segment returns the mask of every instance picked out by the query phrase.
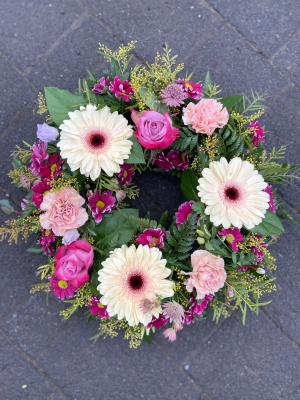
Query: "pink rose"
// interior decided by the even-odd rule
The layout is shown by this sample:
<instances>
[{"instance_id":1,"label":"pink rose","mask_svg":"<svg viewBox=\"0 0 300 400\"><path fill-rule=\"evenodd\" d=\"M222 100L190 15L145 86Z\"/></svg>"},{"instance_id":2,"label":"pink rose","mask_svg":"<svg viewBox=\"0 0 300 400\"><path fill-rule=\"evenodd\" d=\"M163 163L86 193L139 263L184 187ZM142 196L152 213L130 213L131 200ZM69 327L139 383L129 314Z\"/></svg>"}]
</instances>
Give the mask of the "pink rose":
<instances>
[{"instance_id":1,"label":"pink rose","mask_svg":"<svg viewBox=\"0 0 300 400\"><path fill-rule=\"evenodd\" d=\"M226 279L226 272L224 266L224 260L213 255L205 250L198 250L191 254L191 260L193 271L188 273L181 271L182 274L191 276L186 280L186 288L188 292L192 292L195 287L197 294L197 299L202 299L208 294L213 294L223 287Z\"/></svg>"},{"instance_id":2,"label":"pink rose","mask_svg":"<svg viewBox=\"0 0 300 400\"><path fill-rule=\"evenodd\" d=\"M85 209L81 207L85 201L74 188L64 188L64 187L58 191L48 193L43 197L43 201L40 205L40 210L45 211L45 213L40 215L40 223L44 229L52 230L56 236L64 236L67 230L76 229L84 224L88 219L88 215Z\"/></svg>"},{"instance_id":3,"label":"pink rose","mask_svg":"<svg viewBox=\"0 0 300 400\"><path fill-rule=\"evenodd\" d=\"M196 104L190 102L187 107L183 108L183 116L182 118L185 125L192 125L193 129L198 133L204 133L202 134L212 135L217 128L221 128L226 125L229 119L229 115L227 109L219 102L214 99L202 99Z\"/></svg>"},{"instance_id":4,"label":"pink rose","mask_svg":"<svg viewBox=\"0 0 300 400\"><path fill-rule=\"evenodd\" d=\"M88 270L91 266L93 262L94 256L92 246L87 242L83 240L78 240L68 245L63 245L59 247L57 252L54 258L58 261L55 264L55 270L54 275L60 280L71 282L72 285L76 290L89 280Z\"/></svg>"},{"instance_id":5,"label":"pink rose","mask_svg":"<svg viewBox=\"0 0 300 400\"><path fill-rule=\"evenodd\" d=\"M152 149L165 148L172 144L177 137L179 137L179 129L172 126L172 121L168 113L161 114L155 111L146 111L139 115L135 110L131 110L132 112L131 117L137 128L135 134L140 144L146 148Z\"/></svg>"}]
</instances>

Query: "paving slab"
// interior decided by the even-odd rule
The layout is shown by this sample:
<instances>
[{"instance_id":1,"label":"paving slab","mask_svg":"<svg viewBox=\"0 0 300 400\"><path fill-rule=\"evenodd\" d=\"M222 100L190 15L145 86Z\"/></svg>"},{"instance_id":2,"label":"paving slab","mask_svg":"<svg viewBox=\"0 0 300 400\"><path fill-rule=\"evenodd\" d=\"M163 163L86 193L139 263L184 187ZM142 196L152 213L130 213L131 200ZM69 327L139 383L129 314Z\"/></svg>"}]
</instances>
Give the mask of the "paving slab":
<instances>
[{"instance_id":1,"label":"paving slab","mask_svg":"<svg viewBox=\"0 0 300 400\"><path fill-rule=\"evenodd\" d=\"M299 364L300 360L299 347L292 343L286 341L284 335L273 327L269 320L261 314L257 317L253 314L247 316L246 326L241 326L240 320L233 318L228 319L220 331L213 335L211 339L204 344L196 355L189 362L189 368L188 372L196 382L203 386L206 392L215 399L225 399L238 400L242 399L253 400L261 399L266 400L283 399L290 388L294 386L299 380Z\"/></svg>"},{"instance_id":2,"label":"paving slab","mask_svg":"<svg viewBox=\"0 0 300 400\"><path fill-rule=\"evenodd\" d=\"M242 0L237 0L233 2L229 0L206 0L210 4L244 36L249 41L264 54L268 57L272 56L282 46L296 33L299 28L300 10L299 4L292 0L273 0L251 1L246 3Z\"/></svg>"},{"instance_id":3,"label":"paving slab","mask_svg":"<svg viewBox=\"0 0 300 400\"><path fill-rule=\"evenodd\" d=\"M21 1L1 0L1 7L0 25L1 33L1 38L0 51L9 57L18 68L23 71L27 71L31 69L42 55L53 46L58 38L79 18L82 13L82 9L73 0L53 1L54 2L43 0L38 2L34 1Z\"/></svg>"},{"instance_id":4,"label":"paving slab","mask_svg":"<svg viewBox=\"0 0 300 400\"><path fill-rule=\"evenodd\" d=\"M19 399L38 400L44 399L54 391L55 387L43 376L34 368L34 366L27 362L11 344L5 338L0 331L0 349L1 353L0 364L0 382L1 400L15 400Z\"/></svg>"}]
</instances>

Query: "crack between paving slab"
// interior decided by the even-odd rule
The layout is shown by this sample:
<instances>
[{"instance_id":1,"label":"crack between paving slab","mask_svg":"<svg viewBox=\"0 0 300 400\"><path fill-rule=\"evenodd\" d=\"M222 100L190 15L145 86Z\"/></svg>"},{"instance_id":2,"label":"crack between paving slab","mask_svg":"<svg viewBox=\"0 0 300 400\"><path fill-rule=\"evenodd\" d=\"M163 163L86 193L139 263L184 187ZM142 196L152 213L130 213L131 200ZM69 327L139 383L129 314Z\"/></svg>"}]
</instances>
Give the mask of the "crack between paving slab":
<instances>
[{"instance_id":1,"label":"crack between paving slab","mask_svg":"<svg viewBox=\"0 0 300 400\"><path fill-rule=\"evenodd\" d=\"M37 56L35 65L27 67L24 71L26 76L31 72L34 67L35 69L36 65L38 65L48 56L62 43L63 39L67 38L72 32L81 26L84 21L88 18L88 14L87 13L83 13L78 19L74 21L70 27L64 31L61 35L50 47L50 48L43 53L38 56Z\"/></svg>"},{"instance_id":2,"label":"crack between paving slab","mask_svg":"<svg viewBox=\"0 0 300 400\"><path fill-rule=\"evenodd\" d=\"M13 342L9 336L0 328L0 332L5 338L26 361L31 364L38 373L44 378L48 380L53 387L53 388L57 390L67 398L67 399L72 400L72 398L65 393L63 389L56 385L54 381L51 378L42 368L35 360L33 360L25 353L23 351L17 344Z\"/></svg>"},{"instance_id":3,"label":"crack between paving slab","mask_svg":"<svg viewBox=\"0 0 300 400\"><path fill-rule=\"evenodd\" d=\"M165 351L164 347L163 347L153 340L153 342L160 352L162 352L170 362L178 368L188 379L192 383L201 391L201 395L204 395L207 399L208 400L213 400L213 398L205 392L204 388L199 384L187 373L185 369L174 360L172 356L170 356L168 352Z\"/></svg>"},{"instance_id":4,"label":"crack between paving slab","mask_svg":"<svg viewBox=\"0 0 300 400\"><path fill-rule=\"evenodd\" d=\"M299 349L300 348L300 344L297 342L285 332L279 324L271 318L269 314L263 309L260 311L263 312L266 316L281 333L283 335L287 338L290 339L288 340Z\"/></svg>"},{"instance_id":5,"label":"crack between paving slab","mask_svg":"<svg viewBox=\"0 0 300 400\"><path fill-rule=\"evenodd\" d=\"M38 88L33 84L21 70L19 70L19 68L15 66L13 62L6 56L0 52L0 57L2 57L5 61L5 62L9 64L11 68L12 68L20 75L21 75L24 80L30 85L35 92L39 92Z\"/></svg>"},{"instance_id":6,"label":"crack between paving slab","mask_svg":"<svg viewBox=\"0 0 300 400\"><path fill-rule=\"evenodd\" d=\"M289 83L293 84L297 90L300 90L300 88L283 73L274 65L273 64L271 58L268 58L266 54L264 54L262 50L257 49L253 43L235 26L229 21L215 8L210 4L205 1L207 0L199 0L198 3L206 7L213 12L214 12L220 16L232 30L243 38L250 47L252 47L255 52L265 58L273 69Z\"/></svg>"}]
</instances>

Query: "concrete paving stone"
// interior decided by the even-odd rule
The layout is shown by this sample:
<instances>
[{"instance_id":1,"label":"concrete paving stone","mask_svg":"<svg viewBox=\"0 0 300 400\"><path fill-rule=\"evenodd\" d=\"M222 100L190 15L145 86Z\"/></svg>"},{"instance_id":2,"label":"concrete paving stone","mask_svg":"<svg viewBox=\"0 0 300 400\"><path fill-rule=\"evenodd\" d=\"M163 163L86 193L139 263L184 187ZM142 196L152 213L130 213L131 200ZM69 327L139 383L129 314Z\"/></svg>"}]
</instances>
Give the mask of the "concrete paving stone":
<instances>
[{"instance_id":1,"label":"concrete paving stone","mask_svg":"<svg viewBox=\"0 0 300 400\"><path fill-rule=\"evenodd\" d=\"M201 321L198 321L184 327L184 331L180 331L177 333L176 342L171 342L163 336L164 328L157 330L153 336L153 341L162 348L180 365L188 371L189 367L189 361L193 356L194 353L199 351L199 348L204 345L204 343L217 329L222 329L221 325L223 325L221 319L218 325L212 321L212 313L210 312L207 318Z\"/></svg>"},{"instance_id":2,"label":"concrete paving stone","mask_svg":"<svg viewBox=\"0 0 300 400\"><path fill-rule=\"evenodd\" d=\"M187 69L195 71L195 80L204 80L207 71L210 71L212 83L219 85L222 90L221 96L228 96L236 94L245 93L250 97L251 89L260 93L267 92L272 99L286 84L285 79L266 61L264 57L253 50L236 32L226 25L222 25L218 30L215 35L197 50L189 59L186 63Z\"/></svg>"},{"instance_id":3,"label":"concrete paving stone","mask_svg":"<svg viewBox=\"0 0 300 400\"><path fill-rule=\"evenodd\" d=\"M28 70L34 66L40 56L45 53L72 24L82 14L82 10L75 1L70 0L56 1L51 2L44 0L38 2L34 1L3 0L1 3L1 9L0 26L1 38L0 51L11 58L15 65L21 70Z\"/></svg>"},{"instance_id":4,"label":"concrete paving stone","mask_svg":"<svg viewBox=\"0 0 300 400\"><path fill-rule=\"evenodd\" d=\"M52 384L34 368L32 364L25 360L19 352L6 339L0 332L0 350L1 354L0 363L0 384L1 400L15 400L19 399L30 400L39 400L47 398L47 395L52 393L54 388ZM22 389L23 385L27 387Z\"/></svg>"},{"instance_id":5,"label":"concrete paving stone","mask_svg":"<svg viewBox=\"0 0 300 400\"><path fill-rule=\"evenodd\" d=\"M272 64L276 66L279 70L293 82L294 82L296 86L300 87L300 48L299 44L300 40L300 35L299 33L289 41L275 56L272 60Z\"/></svg>"},{"instance_id":6,"label":"concrete paving stone","mask_svg":"<svg viewBox=\"0 0 300 400\"><path fill-rule=\"evenodd\" d=\"M162 52L163 46L166 42L172 50L172 54L179 54L178 61L181 62L184 57L192 50L194 46L205 41L215 30L220 24L222 20L219 16L202 6L196 0L185 0L184 4L179 0L172 1L166 0L162 2L158 0L153 0L150 2L143 2L136 0L130 1L122 0L118 1L118 11L116 12L115 1L110 1L106 2L105 7L100 8L97 0L85 0L84 4L98 18L114 32L120 41L127 43L132 40L137 40L135 53L141 61L153 63L157 51ZM182 32L188 40L183 40Z\"/></svg>"},{"instance_id":7,"label":"concrete paving stone","mask_svg":"<svg viewBox=\"0 0 300 400\"><path fill-rule=\"evenodd\" d=\"M180 179L175 176L170 176L169 174L161 172L154 172L146 171L141 174L137 173L133 178L133 182L140 190L140 195L134 200L130 202L132 207L139 208L141 217L145 217L149 210L151 219L159 220L164 212L168 209L168 223L173 222L173 217L179 206L181 204L186 201L180 190Z\"/></svg>"},{"instance_id":8,"label":"concrete paving stone","mask_svg":"<svg viewBox=\"0 0 300 400\"><path fill-rule=\"evenodd\" d=\"M100 24L92 18L89 18L78 28L68 36L62 40L56 49L32 69L28 77L41 91L46 86L56 86L61 89L65 89L73 92L77 90L79 78L88 78L86 68L88 68L101 77L101 73L103 69L107 69L108 65L101 55L97 54L98 48L98 43L101 42L112 48L117 47L116 41L110 37Z\"/></svg>"},{"instance_id":9,"label":"concrete paving stone","mask_svg":"<svg viewBox=\"0 0 300 400\"><path fill-rule=\"evenodd\" d=\"M11 123L15 121L21 113L29 110L36 95L34 90L17 71L14 70L4 58L0 56L0 68L1 72L0 77L1 96L0 103L0 138Z\"/></svg>"},{"instance_id":10,"label":"concrete paving stone","mask_svg":"<svg viewBox=\"0 0 300 400\"><path fill-rule=\"evenodd\" d=\"M62 330L66 328L66 323L58 313L67 306L64 304L51 293L40 292L32 295L25 301L21 303L19 307L2 322L1 327L10 337L17 344L32 358L36 358L40 352L48 346Z\"/></svg>"},{"instance_id":11,"label":"concrete paving stone","mask_svg":"<svg viewBox=\"0 0 300 400\"><path fill-rule=\"evenodd\" d=\"M262 313L257 318L254 313L248 314L245 327L241 325L241 321L235 318L230 318L216 334L200 348L198 353L190 360L188 372L197 383L203 386L207 394L216 399L242 400L240 399L255 400L259 399L268 400L281 399L285 398L289 391L299 380L298 366L300 361L300 356L298 347L290 342Z\"/></svg>"},{"instance_id":12,"label":"concrete paving stone","mask_svg":"<svg viewBox=\"0 0 300 400\"><path fill-rule=\"evenodd\" d=\"M266 132L266 148L270 151L273 147L280 148L280 146L287 145L285 160L281 161L295 165L299 164L299 135L297 125L297 121L300 121L300 109L295 105L300 104L300 92L292 86L290 86L272 100L271 96L266 103L267 106L265 114L262 118L262 124L265 125ZM300 197L300 181L295 179L293 184L276 185L278 192L285 201L299 213L300 209L299 199Z\"/></svg>"},{"instance_id":13,"label":"concrete paving stone","mask_svg":"<svg viewBox=\"0 0 300 400\"><path fill-rule=\"evenodd\" d=\"M256 48L269 57L273 55L280 47L284 45L299 28L300 9L298 3L292 0L283 0L277 1L267 0L247 2L247 4L242 0L237 0L233 2L229 0L205 0L210 4L225 18L240 31L242 35L253 44Z\"/></svg>"},{"instance_id":14,"label":"concrete paving stone","mask_svg":"<svg viewBox=\"0 0 300 400\"><path fill-rule=\"evenodd\" d=\"M187 399L195 400L206 399L200 388L193 384L179 367L168 360L155 346L144 343L137 349L129 349L127 341L123 339L122 333L115 339L106 339L100 338L94 345L89 339L97 333L97 322L85 323L82 318L75 326L66 330L60 338L38 359L38 363L50 374L54 382L64 387L64 391L73 399L81 400L85 399L94 400L129 400L133 399L162 400L176 399L180 400Z\"/></svg>"}]
</instances>

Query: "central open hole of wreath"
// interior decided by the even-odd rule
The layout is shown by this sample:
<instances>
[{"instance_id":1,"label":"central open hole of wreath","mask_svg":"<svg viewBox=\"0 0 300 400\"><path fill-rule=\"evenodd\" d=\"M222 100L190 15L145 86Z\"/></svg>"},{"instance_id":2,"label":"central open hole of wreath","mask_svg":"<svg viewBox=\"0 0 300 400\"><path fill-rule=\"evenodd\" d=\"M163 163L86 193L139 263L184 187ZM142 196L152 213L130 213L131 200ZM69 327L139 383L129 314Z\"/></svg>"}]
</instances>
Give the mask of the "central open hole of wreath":
<instances>
[{"instance_id":1,"label":"central open hole of wreath","mask_svg":"<svg viewBox=\"0 0 300 400\"><path fill-rule=\"evenodd\" d=\"M229 187L225 189L225 197L230 200L235 201L239 199L240 195L238 190L234 187Z\"/></svg>"},{"instance_id":2,"label":"central open hole of wreath","mask_svg":"<svg viewBox=\"0 0 300 400\"><path fill-rule=\"evenodd\" d=\"M129 281L129 285L132 290L138 290L142 288L144 282L142 276L137 274L130 276Z\"/></svg>"}]
</instances>

